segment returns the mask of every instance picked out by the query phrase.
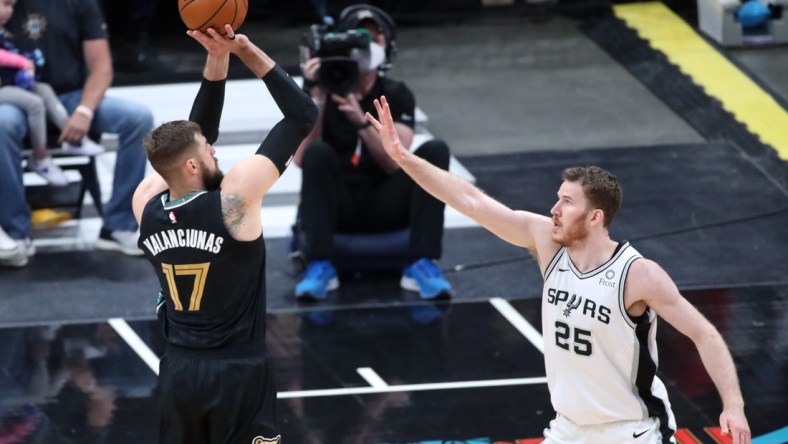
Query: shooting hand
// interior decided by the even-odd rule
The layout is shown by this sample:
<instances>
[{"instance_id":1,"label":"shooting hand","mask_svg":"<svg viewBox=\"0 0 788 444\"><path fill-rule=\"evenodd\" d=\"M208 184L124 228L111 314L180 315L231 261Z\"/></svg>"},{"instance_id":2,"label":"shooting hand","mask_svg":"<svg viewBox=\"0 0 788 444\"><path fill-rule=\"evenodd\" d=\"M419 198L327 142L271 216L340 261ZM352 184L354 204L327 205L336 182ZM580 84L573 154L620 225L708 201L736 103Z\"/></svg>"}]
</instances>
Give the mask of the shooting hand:
<instances>
[{"instance_id":1,"label":"shooting hand","mask_svg":"<svg viewBox=\"0 0 788 444\"><path fill-rule=\"evenodd\" d=\"M203 46L209 54L216 55L225 55L238 50L249 43L248 38L244 35L235 33L230 25L226 23L225 28L226 36L222 36L215 29L209 28L204 32L197 30L188 30L187 34Z\"/></svg>"}]
</instances>

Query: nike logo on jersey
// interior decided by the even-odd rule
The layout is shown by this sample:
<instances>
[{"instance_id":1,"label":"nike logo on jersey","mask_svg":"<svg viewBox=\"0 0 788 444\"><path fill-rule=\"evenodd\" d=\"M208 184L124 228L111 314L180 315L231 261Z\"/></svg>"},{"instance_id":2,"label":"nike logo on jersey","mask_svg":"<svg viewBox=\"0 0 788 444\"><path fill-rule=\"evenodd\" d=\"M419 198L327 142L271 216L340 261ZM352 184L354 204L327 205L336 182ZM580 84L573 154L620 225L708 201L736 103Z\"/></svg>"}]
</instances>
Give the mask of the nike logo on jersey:
<instances>
[{"instance_id":1,"label":"nike logo on jersey","mask_svg":"<svg viewBox=\"0 0 788 444\"><path fill-rule=\"evenodd\" d=\"M565 272L569 271L569 269L565 269L560 268L556 269L560 272Z\"/></svg>"},{"instance_id":2,"label":"nike logo on jersey","mask_svg":"<svg viewBox=\"0 0 788 444\"><path fill-rule=\"evenodd\" d=\"M640 433L633 432L633 438L638 438L648 432L651 429L648 429Z\"/></svg>"},{"instance_id":3,"label":"nike logo on jersey","mask_svg":"<svg viewBox=\"0 0 788 444\"><path fill-rule=\"evenodd\" d=\"M405 121L409 121L413 120L413 116L412 116L408 114L402 114L401 116L401 120Z\"/></svg>"}]
</instances>

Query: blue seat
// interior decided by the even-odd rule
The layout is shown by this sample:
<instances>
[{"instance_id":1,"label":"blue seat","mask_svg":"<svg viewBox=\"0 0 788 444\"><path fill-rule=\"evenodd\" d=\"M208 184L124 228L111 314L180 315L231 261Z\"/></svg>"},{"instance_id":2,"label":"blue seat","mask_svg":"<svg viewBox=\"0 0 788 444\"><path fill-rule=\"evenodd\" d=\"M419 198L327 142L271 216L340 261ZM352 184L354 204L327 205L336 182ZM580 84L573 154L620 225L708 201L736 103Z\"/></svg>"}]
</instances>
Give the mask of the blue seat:
<instances>
[{"instance_id":1,"label":"blue seat","mask_svg":"<svg viewBox=\"0 0 788 444\"><path fill-rule=\"evenodd\" d=\"M410 228L377 233L335 233L333 237L334 247L334 255L330 258L336 269L342 271L401 270L411 259L409 255ZM290 257L303 269L307 264L306 252L306 238L301 224L300 215L297 215L296 221L292 226L288 246Z\"/></svg>"}]
</instances>

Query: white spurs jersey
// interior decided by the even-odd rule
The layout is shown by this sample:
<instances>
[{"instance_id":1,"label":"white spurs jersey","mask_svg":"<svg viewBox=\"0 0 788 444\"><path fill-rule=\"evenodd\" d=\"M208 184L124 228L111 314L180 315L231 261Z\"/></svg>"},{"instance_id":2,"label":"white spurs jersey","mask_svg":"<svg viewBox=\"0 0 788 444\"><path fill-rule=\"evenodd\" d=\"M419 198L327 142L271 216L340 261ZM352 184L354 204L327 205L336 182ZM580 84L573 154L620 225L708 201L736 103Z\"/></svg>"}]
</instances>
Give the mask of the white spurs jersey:
<instances>
[{"instance_id":1,"label":"white spurs jersey","mask_svg":"<svg viewBox=\"0 0 788 444\"><path fill-rule=\"evenodd\" d=\"M582 274L573 264L566 248L561 248L546 269L542 305L542 323L546 372L552 405L557 412L580 426L657 417L662 428L676 429L664 384L655 376L658 360L656 345L656 316L650 308L636 320L628 315L624 305L623 292L628 270L633 262L642 256L627 242L621 242L610 260L591 271ZM671 436L670 430L664 430L663 436Z\"/></svg>"}]
</instances>

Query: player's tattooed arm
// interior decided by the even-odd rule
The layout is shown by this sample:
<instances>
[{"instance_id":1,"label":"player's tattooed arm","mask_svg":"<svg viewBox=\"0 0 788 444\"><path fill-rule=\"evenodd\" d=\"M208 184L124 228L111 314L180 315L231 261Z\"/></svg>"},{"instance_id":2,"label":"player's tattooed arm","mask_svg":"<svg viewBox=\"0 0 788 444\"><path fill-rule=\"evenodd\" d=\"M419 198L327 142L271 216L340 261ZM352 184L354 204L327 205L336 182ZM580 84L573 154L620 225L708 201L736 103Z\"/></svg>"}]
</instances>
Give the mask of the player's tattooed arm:
<instances>
[{"instance_id":1,"label":"player's tattooed arm","mask_svg":"<svg viewBox=\"0 0 788 444\"><path fill-rule=\"evenodd\" d=\"M222 197L222 212L224 224L231 234L237 234L243 222L246 215L246 203L241 197L234 194L230 194Z\"/></svg>"}]
</instances>

